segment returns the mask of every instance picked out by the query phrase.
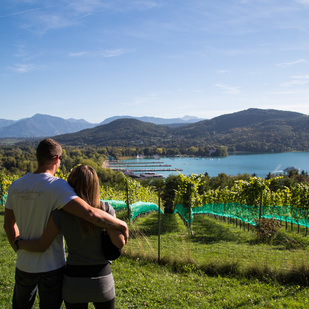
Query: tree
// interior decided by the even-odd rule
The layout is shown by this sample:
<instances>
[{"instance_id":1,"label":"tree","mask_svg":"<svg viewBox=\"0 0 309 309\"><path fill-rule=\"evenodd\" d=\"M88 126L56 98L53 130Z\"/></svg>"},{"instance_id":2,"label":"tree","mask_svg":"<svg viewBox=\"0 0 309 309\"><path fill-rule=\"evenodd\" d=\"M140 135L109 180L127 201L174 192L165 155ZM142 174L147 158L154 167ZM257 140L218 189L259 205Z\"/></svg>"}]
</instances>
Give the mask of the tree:
<instances>
[{"instance_id":1,"label":"tree","mask_svg":"<svg viewBox=\"0 0 309 309\"><path fill-rule=\"evenodd\" d=\"M170 175L165 179L165 183L162 194L162 198L164 205L164 209L165 213L173 213L174 209L174 204L175 192L178 188L181 180L179 175Z\"/></svg>"}]
</instances>

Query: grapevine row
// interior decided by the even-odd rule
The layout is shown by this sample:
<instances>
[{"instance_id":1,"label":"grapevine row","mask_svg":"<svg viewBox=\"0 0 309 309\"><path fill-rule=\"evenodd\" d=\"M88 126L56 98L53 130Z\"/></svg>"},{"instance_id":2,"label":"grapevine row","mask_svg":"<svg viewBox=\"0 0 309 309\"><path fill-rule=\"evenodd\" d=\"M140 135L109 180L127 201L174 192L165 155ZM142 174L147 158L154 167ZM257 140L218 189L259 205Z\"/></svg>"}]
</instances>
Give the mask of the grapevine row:
<instances>
[{"instance_id":1,"label":"grapevine row","mask_svg":"<svg viewBox=\"0 0 309 309\"><path fill-rule=\"evenodd\" d=\"M225 203L237 203L250 206L257 206L261 204L269 206L289 206L302 209L309 209L309 186L305 183L296 183L292 188L285 187L276 191L272 191L270 188L272 182L283 177L277 177L269 179L264 179L260 177L250 177L249 181L245 180L241 180L235 181L234 185L230 188L227 187L207 190L206 192L199 193L199 188L201 184L202 174L198 175L194 174L187 176L180 174L181 182L179 188L176 192L174 201L175 205L180 204L192 207L199 207L208 204L214 203L218 204Z\"/></svg>"}]
</instances>

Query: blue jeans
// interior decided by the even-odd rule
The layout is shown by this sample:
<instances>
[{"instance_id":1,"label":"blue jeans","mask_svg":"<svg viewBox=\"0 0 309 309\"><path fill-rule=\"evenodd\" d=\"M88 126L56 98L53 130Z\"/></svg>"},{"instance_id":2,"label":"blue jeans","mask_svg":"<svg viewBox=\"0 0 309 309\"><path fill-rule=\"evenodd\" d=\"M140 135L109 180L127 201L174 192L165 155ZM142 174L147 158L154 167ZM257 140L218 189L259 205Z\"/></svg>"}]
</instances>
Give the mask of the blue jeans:
<instances>
[{"instance_id":1,"label":"blue jeans","mask_svg":"<svg viewBox=\"0 0 309 309\"><path fill-rule=\"evenodd\" d=\"M64 267L53 271L38 273L30 273L24 272L16 268L15 277L15 284L13 298L13 309L32 309L35 301L37 291L38 289L40 300L40 309L58 309L62 308L62 283L64 271Z\"/></svg>"}]
</instances>

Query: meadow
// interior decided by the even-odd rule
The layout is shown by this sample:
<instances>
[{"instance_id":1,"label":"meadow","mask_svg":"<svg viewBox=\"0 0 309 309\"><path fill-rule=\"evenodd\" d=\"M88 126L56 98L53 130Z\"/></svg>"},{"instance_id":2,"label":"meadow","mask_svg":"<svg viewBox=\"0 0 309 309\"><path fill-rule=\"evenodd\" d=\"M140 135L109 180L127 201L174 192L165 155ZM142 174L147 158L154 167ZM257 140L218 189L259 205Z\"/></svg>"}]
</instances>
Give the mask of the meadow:
<instances>
[{"instance_id":1,"label":"meadow","mask_svg":"<svg viewBox=\"0 0 309 309\"><path fill-rule=\"evenodd\" d=\"M130 225L130 239L119 259L113 262L112 266L116 289L116 308L277 308L308 308L309 291L308 287L309 267L308 254L309 236L305 236L304 229L294 230L281 228L277 237L271 244L259 243L256 238L256 232L252 229L245 229L210 216L200 215L195 217L192 227L193 235L189 234L187 228L178 215L170 214L161 215L160 238L160 248L158 244L158 213L154 213L135 219ZM0 234L0 261L1 265L0 280L0 308L11 308L11 300L14 284L15 253L9 246L2 227ZM0 225L3 226L3 211L0 211ZM119 213L119 217L126 219L126 212ZM35 308L39 308L37 300Z\"/></svg>"}]
</instances>

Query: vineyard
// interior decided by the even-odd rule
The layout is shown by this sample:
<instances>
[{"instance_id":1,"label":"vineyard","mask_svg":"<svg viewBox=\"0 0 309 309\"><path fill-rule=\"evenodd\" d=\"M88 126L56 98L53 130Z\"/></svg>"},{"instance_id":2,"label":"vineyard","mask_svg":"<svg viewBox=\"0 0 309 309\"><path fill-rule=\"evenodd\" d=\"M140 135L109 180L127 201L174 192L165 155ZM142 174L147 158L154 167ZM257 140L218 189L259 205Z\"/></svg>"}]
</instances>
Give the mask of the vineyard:
<instances>
[{"instance_id":1,"label":"vineyard","mask_svg":"<svg viewBox=\"0 0 309 309\"><path fill-rule=\"evenodd\" d=\"M256 225L257 220L262 218L269 219L274 219L288 223L294 223L300 226L309 227L309 185L300 183L291 188L286 187L282 190L272 191L270 188L273 182L279 180L281 177L266 179L258 177L251 177L249 181L241 180L235 181L233 188L220 188L213 190L209 190L200 194L199 190L201 183L202 175L194 175L188 176L180 175L181 179L181 183L175 197L175 213L178 213L190 227L195 214L210 214L227 218L233 218L252 225Z\"/></svg>"},{"instance_id":2,"label":"vineyard","mask_svg":"<svg viewBox=\"0 0 309 309\"><path fill-rule=\"evenodd\" d=\"M162 217L163 201L160 188L142 186L139 181L123 178L126 184L124 189L107 186L100 186L101 199L110 203L117 212L117 217L130 222L130 241L124 252L124 256L154 260L163 263L192 263L197 267L204 267L206 273L220 272L226 269L241 275L249 272L254 263L255 270L254 274L265 273L267 279L270 271L273 279L282 282L300 282L298 274L305 271L301 267L307 267L307 251L303 248L307 247L308 207L308 199L309 187L304 183L275 191L271 189L273 182L281 179L263 179L251 176L249 180L237 180L231 188L218 188L213 190L201 191L203 179L202 175L180 176L181 181L175 193L173 214L165 213ZM17 177L1 174L1 201L4 205L10 183ZM218 237L225 239L224 246L220 241L216 242L215 249L212 240ZM223 224L235 223L244 229L235 229ZM298 228L297 235L289 236L293 231L292 224L297 224ZM278 230L285 221L286 231L278 234ZM243 246L247 249L239 249L239 236L244 242ZM275 246L263 247L263 243L272 244L276 238ZM267 259L271 259L271 264L277 272L265 265L269 263ZM300 284L308 285L308 276ZM244 233L246 225L248 237L238 233ZM286 229L288 222L291 226L290 232ZM291 273L296 274L293 279L289 279ZM238 255L235 262L234 258L237 251ZM287 248L294 249L288 252ZM226 253L227 247L230 252Z\"/></svg>"},{"instance_id":3,"label":"vineyard","mask_svg":"<svg viewBox=\"0 0 309 309\"><path fill-rule=\"evenodd\" d=\"M133 220L140 215L154 211L158 212L158 197L156 193L149 187L143 187L140 183L129 178L125 179L126 185L126 190L117 190L111 187L100 186L100 195L102 200L107 201L111 204L116 211L124 210L124 209L128 210L128 216L129 220ZM7 197L8 190L11 183L19 177L15 176L11 176L1 173L0 176L0 205L4 207ZM66 179L68 175L59 174L56 176Z\"/></svg>"},{"instance_id":4,"label":"vineyard","mask_svg":"<svg viewBox=\"0 0 309 309\"><path fill-rule=\"evenodd\" d=\"M286 187L277 191L271 190L273 182L280 180L280 177L265 179L258 177L252 177L248 180L237 180L231 188L219 188L205 191L201 193L200 188L202 184L202 175L195 175L187 176L180 174L180 184L175 193L174 206L174 213L178 213L182 217L186 224L190 226L196 214L210 214L227 218L233 218L252 225L256 225L257 219L266 218L272 218L277 220L295 224L309 228L309 186L305 183L299 183L290 188ZM101 186L100 191L101 199L107 201L114 207L116 211L127 210L129 220L133 220L140 215L158 210L162 202L157 192L150 186L142 186L138 181L124 177L125 184L125 190L121 190L108 186ZM18 177L0 173L0 201L2 206L4 206L9 186ZM56 176L66 179L67 175L60 174Z\"/></svg>"}]
</instances>

